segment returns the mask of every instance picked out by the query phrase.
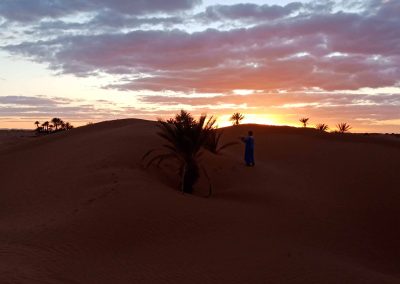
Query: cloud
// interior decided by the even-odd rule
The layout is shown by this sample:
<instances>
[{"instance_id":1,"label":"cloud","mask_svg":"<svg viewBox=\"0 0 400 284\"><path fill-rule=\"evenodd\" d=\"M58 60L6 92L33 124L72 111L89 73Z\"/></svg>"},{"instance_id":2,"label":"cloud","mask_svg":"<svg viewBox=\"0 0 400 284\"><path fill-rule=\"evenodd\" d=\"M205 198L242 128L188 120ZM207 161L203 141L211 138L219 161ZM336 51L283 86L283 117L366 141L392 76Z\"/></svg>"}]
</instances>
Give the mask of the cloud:
<instances>
[{"instance_id":1,"label":"cloud","mask_svg":"<svg viewBox=\"0 0 400 284\"><path fill-rule=\"evenodd\" d=\"M173 27L177 25L184 24L184 19L178 16L163 16L141 17L118 13L113 11L101 11L88 21L84 22L68 22L61 20L44 20L35 25L31 26L25 30L25 34L38 37L57 37L61 34L68 35L86 34L91 33L88 31L98 31L95 33L100 34L108 32L111 33L115 33L115 30L126 29L137 29L153 27L168 28Z\"/></svg>"},{"instance_id":2,"label":"cloud","mask_svg":"<svg viewBox=\"0 0 400 284\"><path fill-rule=\"evenodd\" d=\"M156 108L142 109L131 106L122 106L108 100L101 100L91 101L83 99L71 99L59 97L33 96L0 96L0 120L2 121L11 119L17 117L22 121L32 121L32 123L36 120L48 120L54 117L60 117L67 120L86 121L95 121L112 119L129 118L133 116L138 117L154 119L155 116L166 113L170 116L171 111L162 111Z\"/></svg>"},{"instance_id":3,"label":"cloud","mask_svg":"<svg viewBox=\"0 0 400 284\"><path fill-rule=\"evenodd\" d=\"M234 89L249 89L272 90L280 89L299 90L314 88L325 90L354 90L364 87L374 87L395 86L399 84L400 72L400 57L398 53L400 49L400 18L389 12L399 10L400 3L395 0L378 5L373 14L363 11L358 13L338 11L323 14L311 13L294 15L284 20L263 23L249 28L236 28L228 30L208 29L197 32L191 32L177 29L141 30L113 33L66 35L47 40L29 41L4 47L6 51L27 56L38 62L49 63L51 68L60 72L74 74L78 76L91 76L100 72L131 76L131 81L113 84L107 87L125 90L148 90L157 91L168 90L189 92L194 89L200 92L228 92ZM213 6L207 10L224 18L269 17L282 17L300 9L302 4L292 3L285 6L275 6L248 4L228 6ZM139 19L150 24L160 23L166 19L153 18ZM106 23L100 14L91 22ZM110 25L117 22L114 18L110 18ZM156 9L155 3L147 8ZM330 12L330 2L325 9ZM178 18L169 19L179 22ZM122 5L120 0L115 5Z\"/></svg>"},{"instance_id":4,"label":"cloud","mask_svg":"<svg viewBox=\"0 0 400 284\"><path fill-rule=\"evenodd\" d=\"M44 105L52 107L60 104L64 104L68 102L70 100L63 98L54 99L42 97L20 96L0 96L0 104L7 105L12 105L33 106L39 106Z\"/></svg>"},{"instance_id":5,"label":"cloud","mask_svg":"<svg viewBox=\"0 0 400 284\"><path fill-rule=\"evenodd\" d=\"M341 94L321 93L256 93L248 95L241 95L231 94L211 96L199 96L195 97L192 95L155 95L149 96L144 95L139 97L140 101L153 104L170 105L205 105L209 104L216 105L221 105L230 103L238 105L246 104L250 107L269 108L283 108L287 105L297 106L301 107L303 105L318 108L346 107L351 106L377 106L400 107L400 94L382 94L378 95L358 94Z\"/></svg>"},{"instance_id":6,"label":"cloud","mask_svg":"<svg viewBox=\"0 0 400 284\"><path fill-rule=\"evenodd\" d=\"M20 118L43 118L50 119L51 117L60 116L67 119L82 118L92 118L100 115L110 115L110 111L105 109L98 108L93 104L88 104L87 102L83 101L57 97L31 96L0 96L0 117L13 117L17 116Z\"/></svg>"},{"instance_id":7,"label":"cloud","mask_svg":"<svg viewBox=\"0 0 400 284\"><path fill-rule=\"evenodd\" d=\"M258 5L249 3L232 5L216 5L207 7L205 11L196 15L196 18L203 21L221 21L228 20L254 22L266 21L273 20L287 16L295 12L298 12L303 6L303 4L299 2L293 2L285 6L273 5L271 6L266 4L264 5Z\"/></svg>"},{"instance_id":8,"label":"cloud","mask_svg":"<svg viewBox=\"0 0 400 284\"><path fill-rule=\"evenodd\" d=\"M28 0L2 0L0 3L0 15L6 19L11 21L24 22L31 22L40 20L46 18L58 18L78 14L84 12L96 12L104 10L114 11L119 13L131 15L139 15L157 13L171 13L191 9L195 6L201 3L201 0L171 0L167 1L161 0L137 0L133 1L119 0L38 0L34 1Z\"/></svg>"}]
</instances>

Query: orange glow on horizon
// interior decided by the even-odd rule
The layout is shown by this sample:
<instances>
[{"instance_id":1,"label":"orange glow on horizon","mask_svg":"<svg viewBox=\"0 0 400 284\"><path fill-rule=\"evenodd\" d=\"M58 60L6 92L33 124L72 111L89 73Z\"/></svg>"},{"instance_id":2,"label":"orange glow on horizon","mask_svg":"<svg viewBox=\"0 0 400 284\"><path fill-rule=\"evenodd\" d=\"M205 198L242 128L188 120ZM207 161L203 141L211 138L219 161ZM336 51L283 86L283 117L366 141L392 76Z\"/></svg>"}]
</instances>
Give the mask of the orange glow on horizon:
<instances>
[{"instance_id":1,"label":"orange glow on horizon","mask_svg":"<svg viewBox=\"0 0 400 284\"><path fill-rule=\"evenodd\" d=\"M274 115L252 114L247 114L243 113L244 117L244 119L239 123L242 124L252 124L273 125L291 125L283 122L280 117ZM230 121L230 117L233 115L231 114L227 115L222 115L217 118L217 123L218 127L223 127L232 126L232 121Z\"/></svg>"}]
</instances>

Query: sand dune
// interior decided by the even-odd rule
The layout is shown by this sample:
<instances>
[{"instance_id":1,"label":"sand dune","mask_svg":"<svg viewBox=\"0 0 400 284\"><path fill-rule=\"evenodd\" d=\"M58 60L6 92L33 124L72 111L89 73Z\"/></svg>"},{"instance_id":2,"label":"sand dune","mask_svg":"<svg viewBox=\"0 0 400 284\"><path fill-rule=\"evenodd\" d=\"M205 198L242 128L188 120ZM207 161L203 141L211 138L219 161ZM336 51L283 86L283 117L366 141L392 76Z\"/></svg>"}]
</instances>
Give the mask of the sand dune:
<instances>
[{"instance_id":1,"label":"sand dune","mask_svg":"<svg viewBox=\"0 0 400 284\"><path fill-rule=\"evenodd\" d=\"M229 148L221 158L206 154L203 161L210 174L215 194L210 198L202 198L207 192L206 181L200 180L194 196L180 194L175 188L177 181L170 166L144 170L139 161L147 150L162 145L153 122L132 119L99 123L47 136L25 139L16 144L0 144L0 283L400 283L400 140L358 135L337 135L320 133L311 129L246 125L224 129L226 141L232 140L252 129L256 138L256 167L248 168L242 165L242 144Z\"/></svg>"}]
</instances>

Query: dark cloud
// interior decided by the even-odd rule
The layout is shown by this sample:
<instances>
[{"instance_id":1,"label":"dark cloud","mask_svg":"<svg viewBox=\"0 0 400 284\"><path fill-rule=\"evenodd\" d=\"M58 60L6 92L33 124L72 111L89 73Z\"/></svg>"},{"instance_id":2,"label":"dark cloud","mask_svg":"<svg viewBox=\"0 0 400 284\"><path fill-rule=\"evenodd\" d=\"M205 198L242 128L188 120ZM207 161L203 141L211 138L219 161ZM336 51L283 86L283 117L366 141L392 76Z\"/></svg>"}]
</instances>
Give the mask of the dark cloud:
<instances>
[{"instance_id":1,"label":"dark cloud","mask_svg":"<svg viewBox=\"0 0 400 284\"><path fill-rule=\"evenodd\" d=\"M0 3L0 16L12 21L29 22L36 21L45 18L58 18L84 12L97 12L105 10L113 11L124 14L133 15L138 15L158 13L168 13L191 9L196 5L200 4L202 0L171 0L167 1L161 0L137 0L133 1L121 0L37 0L33 1L29 0L2 0Z\"/></svg>"},{"instance_id":2,"label":"dark cloud","mask_svg":"<svg viewBox=\"0 0 400 284\"><path fill-rule=\"evenodd\" d=\"M106 100L97 100L96 103L88 103L87 101L79 99L70 99L57 97L31 96L0 96L0 119L5 119L18 116L21 119L26 119L30 118L39 119L50 119L53 117L61 117L65 119L88 120L98 120L121 118L126 117L130 117L134 114L138 115L145 116L149 113L148 111L130 107L128 112L127 110L116 107L114 102ZM151 113L154 118L154 114L150 112Z\"/></svg>"},{"instance_id":3,"label":"dark cloud","mask_svg":"<svg viewBox=\"0 0 400 284\"><path fill-rule=\"evenodd\" d=\"M69 119L74 118L91 116L94 114L98 115L101 111L95 112L95 107L92 105L85 104L81 102L70 99L57 97L29 96L0 96L0 117L10 117L17 116L21 118L32 117L40 118L47 117L61 116Z\"/></svg>"},{"instance_id":4,"label":"dark cloud","mask_svg":"<svg viewBox=\"0 0 400 284\"><path fill-rule=\"evenodd\" d=\"M67 103L70 100L63 98L54 99L41 97L21 96L1 96L0 99L0 104L7 105L16 105L31 106L44 105L53 107L54 106Z\"/></svg>"},{"instance_id":5,"label":"dark cloud","mask_svg":"<svg viewBox=\"0 0 400 284\"><path fill-rule=\"evenodd\" d=\"M400 18L386 11L396 11L400 6L399 1L389 1L380 5L373 14L365 12L354 13L338 12L323 14L301 14L279 21L257 25L248 29L242 28L223 31L212 29L192 33L182 30L137 30L125 33L113 33L74 35L62 36L52 39L6 46L5 49L11 52L28 56L37 61L49 63L52 69L81 76L95 75L98 71L113 74L132 75L133 80L108 86L124 90L160 90L187 91L195 89L200 92L225 92L235 89L249 89L272 90L277 89L300 90L311 88L319 88L325 90L337 90L358 89L362 87L377 87L394 86L399 84L400 72L399 62L400 38ZM274 6L241 5L213 7L226 17L244 17L251 15L263 18L261 14L276 10L286 15L302 6L298 3L292 3L278 9ZM157 23L164 21L158 18L148 18L139 20ZM104 24L105 20L99 16L91 21ZM110 24L116 23L116 19L110 18ZM308 5L323 5L316 2ZM332 3L328 2L327 11Z\"/></svg>"},{"instance_id":6,"label":"dark cloud","mask_svg":"<svg viewBox=\"0 0 400 284\"><path fill-rule=\"evenodd\" d=\"M250 107L258 107L285 108L285 106L307 105L308 107L319 108L344 107L353 106L369 106L400 107L400 94L382 94L378 95L356 94L342 94L320 93L254 93L256 94L245 95L229 94L210 97L194 97L190 95L180 96L167 96L163 95L141 96L140 100L146 103L166 105L221 105L230 103L237 105L246 104Z\"/></svg>"},{"instance_id":7,"label":"dark cloud","mask_svg":"<svg viewBox=\"0 0 400 284\"><path fill-rule=\"evenodd\" d=\"M94 17L87 21L82 23L76 22L68 22L60 20L44 20L31 27L26 33L33 34L40 36L52 35L56 36L60 33L86 33L89 31L94 31L103 33L107 32L113 32L117 29L127 28L130 29L136 29L146 27L151 27L158 26L167 28L168 27L172 27L176 25L184 23L184 18L177 16L169 16L159 17L155 16L151 17L139 17L108 10L98 12Z\"/></svg>"},{"instance_id":8,"label":"dark cloud","mask_svg":"<svg viewBox=\"0 0 400 284\"><path fill-rule=\"evenodd\" d=\"M271 6L266 4L264 5L259 5L247 3L243 4L229 5L216 5L207 7L205 11L197 15L196 14L196 18L203 21L210 21L233 20L253 22L257 22L264 21L273 20L287 16L295 12L298 12L303 6L303 4L299 2L293 2L285 6L273 5Z\"/></svg>"}]
</instances>

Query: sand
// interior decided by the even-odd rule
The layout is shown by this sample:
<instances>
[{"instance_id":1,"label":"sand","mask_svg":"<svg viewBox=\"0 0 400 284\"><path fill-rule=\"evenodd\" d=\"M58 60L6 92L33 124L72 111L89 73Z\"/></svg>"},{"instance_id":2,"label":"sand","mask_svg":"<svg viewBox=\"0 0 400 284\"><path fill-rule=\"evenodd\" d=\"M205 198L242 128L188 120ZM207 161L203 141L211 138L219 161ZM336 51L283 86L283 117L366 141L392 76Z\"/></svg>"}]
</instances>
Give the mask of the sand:
<instances>
[{"instance_id":1,"label":"sand","mask_svg":"<svg viewBox=\"0 0 400 284\"><path fill-rule=\"evenodd\" d=\"M199 182L193 195L183 195L176 189L177 181L170 164L157 168L143 169L140 159L147 150L161 145L162 141L155 135L156 129L154 122L133 119L105 122L51 135L19 140L15 143L0 143L0 283L400 283L400 140L366 136L325 134L311 129L247 125L224 129L225 141L231 141L253 129L256 140L256 168L243 166L243 145L238 145L226 150L223 156L204 155L203 162L212 178L214 196L206 199L207 185L204 179Z\"/></svg>"}]
</instances>

